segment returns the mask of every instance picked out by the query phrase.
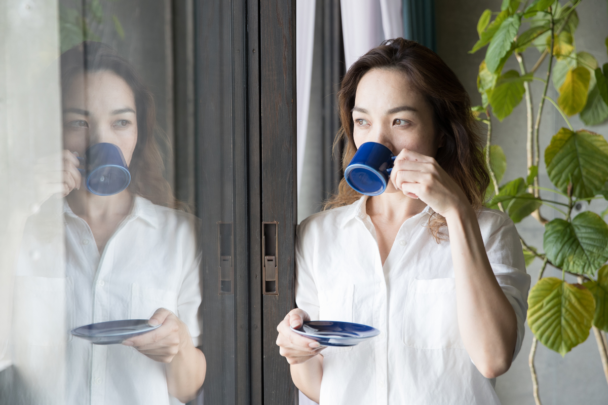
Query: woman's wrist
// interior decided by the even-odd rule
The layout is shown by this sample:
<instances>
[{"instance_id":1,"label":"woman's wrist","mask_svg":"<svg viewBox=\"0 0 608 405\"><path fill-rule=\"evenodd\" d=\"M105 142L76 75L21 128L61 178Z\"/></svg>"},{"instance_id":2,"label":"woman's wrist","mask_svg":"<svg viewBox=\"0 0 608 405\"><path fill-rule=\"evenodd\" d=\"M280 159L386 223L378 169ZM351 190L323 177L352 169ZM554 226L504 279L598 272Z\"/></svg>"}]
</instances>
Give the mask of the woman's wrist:
<instances>
[{"instance_id":1,"label":"woman's wrist","mask_svg":"<svg viewBox=\"0 0 608 405\"><path fill-rule=\"evenodd\" d=\"M470 221L474 217L476 220L476 215L475 211L471 205L466 201L455 206L444 216L449 228L451 223Z\"/></svg>"}]
</instances>

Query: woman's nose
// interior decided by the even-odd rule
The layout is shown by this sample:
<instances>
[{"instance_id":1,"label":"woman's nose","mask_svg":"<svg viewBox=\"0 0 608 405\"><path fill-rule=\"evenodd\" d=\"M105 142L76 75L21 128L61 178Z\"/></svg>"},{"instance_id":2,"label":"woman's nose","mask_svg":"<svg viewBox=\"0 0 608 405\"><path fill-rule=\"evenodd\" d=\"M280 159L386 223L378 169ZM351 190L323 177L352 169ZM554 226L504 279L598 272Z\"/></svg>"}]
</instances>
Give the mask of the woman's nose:
<instances>
[{"instance_id":1,"label":"woman's nose","mask_svg":"<svg viewBox=\"0 0 608 405\"><path fill-rule=\"evenodd\" d=\"M378 128L378 130L373 132L373 133L369 140L373 142L379 143L387 147L393 151L394 153L394 148L391 139L390 134L387 128Z\"/></svg>"},{"instance_id":2,"label":"woman's nose","mask_svg":"<svg viewBox=\"0 0 608 405\"><path fill-rule=\"evenodd\" d=\"M105 128L101 125L97 124L92 127L90 132L89 141L90 145L101 143L113 143L111 140L111 131L107 128Z\"/></svg>"}]
</instances>

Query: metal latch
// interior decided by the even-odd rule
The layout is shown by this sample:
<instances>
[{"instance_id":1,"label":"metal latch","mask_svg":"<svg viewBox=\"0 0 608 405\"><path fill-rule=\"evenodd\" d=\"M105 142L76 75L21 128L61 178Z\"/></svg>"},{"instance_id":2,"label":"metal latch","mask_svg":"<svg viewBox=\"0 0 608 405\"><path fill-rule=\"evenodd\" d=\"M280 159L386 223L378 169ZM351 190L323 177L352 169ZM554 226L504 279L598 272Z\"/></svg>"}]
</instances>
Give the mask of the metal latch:
<instances>
[{"instance_id":1,"label":"metal latch","mask_svg":"<svg viewBox=\"0 0 608 405\"><path fill-rule=\"evenodd\" d=\"M262 227L262 246L263 268L263 283L262 287L264 295L279 295L278 288L278 222L263 222Z\"/></svg>"},{"instance_id":2,"label":"metal latch","mask_svg":"<svg viewBox=\"0 0 608 405\"><path fill-rule=\"evenodd\" d=\"M219 295L233 294L233 278L234 280L233 252L232 223L224 223L218 222L218 247L219 269Z\"/></svg>"}]
</instances>

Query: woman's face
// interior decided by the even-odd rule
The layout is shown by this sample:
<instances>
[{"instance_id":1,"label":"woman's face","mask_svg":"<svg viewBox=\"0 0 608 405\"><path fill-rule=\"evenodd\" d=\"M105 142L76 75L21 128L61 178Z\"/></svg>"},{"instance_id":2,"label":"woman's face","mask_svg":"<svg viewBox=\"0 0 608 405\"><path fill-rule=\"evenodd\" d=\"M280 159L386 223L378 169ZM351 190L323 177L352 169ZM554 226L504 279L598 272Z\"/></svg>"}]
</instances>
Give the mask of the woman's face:
<instances>
[{"instance_id":1,"label":"woman's face","mask_svg":"<svg viewBox=\"0 0 608 405\"><path fill-rule=\"evenodd\" d=\"M119 147L128 165L130 164L137 141L138 132L136 116L136 106L133 92L130 87L122 78L110 71L99 71L80 74L73 78L72 82L63 100L63 134L64 148L83 156L89 146L99 143L110 143Z\"/></svg>"},{"instance_id":2,"label":"woman's face","mask_svg":"<svg viewBox=\"0 0 608 405\"><path fill-rule=\"evenodd\" d=\"M387 147L396 155L404 148L429 156L435 156L438 148L432 108L426 100L423 95L413 89L406 74L398 70L380 69L372 69L362 77L357 87L354 107L352 113L354 124L353 137L358 149L363 143L370 142L381 143ZM390 181L389 182L386 192L397 192Z\"/></svg>"}]
</instances>

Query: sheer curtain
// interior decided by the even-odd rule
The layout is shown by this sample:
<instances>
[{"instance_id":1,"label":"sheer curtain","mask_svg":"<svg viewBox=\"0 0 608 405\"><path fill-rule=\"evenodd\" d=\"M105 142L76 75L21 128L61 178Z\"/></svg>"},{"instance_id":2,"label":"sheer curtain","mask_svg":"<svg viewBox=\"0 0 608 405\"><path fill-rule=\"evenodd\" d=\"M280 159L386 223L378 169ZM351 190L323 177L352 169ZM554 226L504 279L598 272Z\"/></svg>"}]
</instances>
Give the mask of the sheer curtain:
<instances>
[{"instance_id":1,"label":"sheer curtain","mask_svg":"<svg viewBox=\"0 0 608 405\"><path fill-rule=\"evenodd\" d=\"M297 108L297 188L299 196L302 177L302 167L304 160L310 98L313 54L315 13L315 0L297 0L296 7L296 44Z\"/></svg>"},{"instance_id":2,"label":"sheer curtain","mask_svg":"<svg viewBox=\"0 0 608 405\"><path fill-rule=\"evenodd\" d=\"M341 8L345 58L347 69L361 56L371 49L377 46L384 40L403 36L403 23L402 0L341 0Z\"/></svg>"},{"instance_id":3,"label":"sheer curtain","mask_svg":"<svg viewBox=\"0 0 608 405\"><path fill-rule=\"evenodd\" d=\"M0 396L3 403L18 404L63 404L65 380L64 358L66 341L64 245L62 199L49 197L62 189L61 131L62 127L59 82L59 50L58 3L53 0L28 4L18 0L0 1ZM26 230L26 221L30 227L36 223L45 243L41 245L33 243ZM56 260L48 261L45 252L54 252Z\"/></svg>"}]
</instances>

